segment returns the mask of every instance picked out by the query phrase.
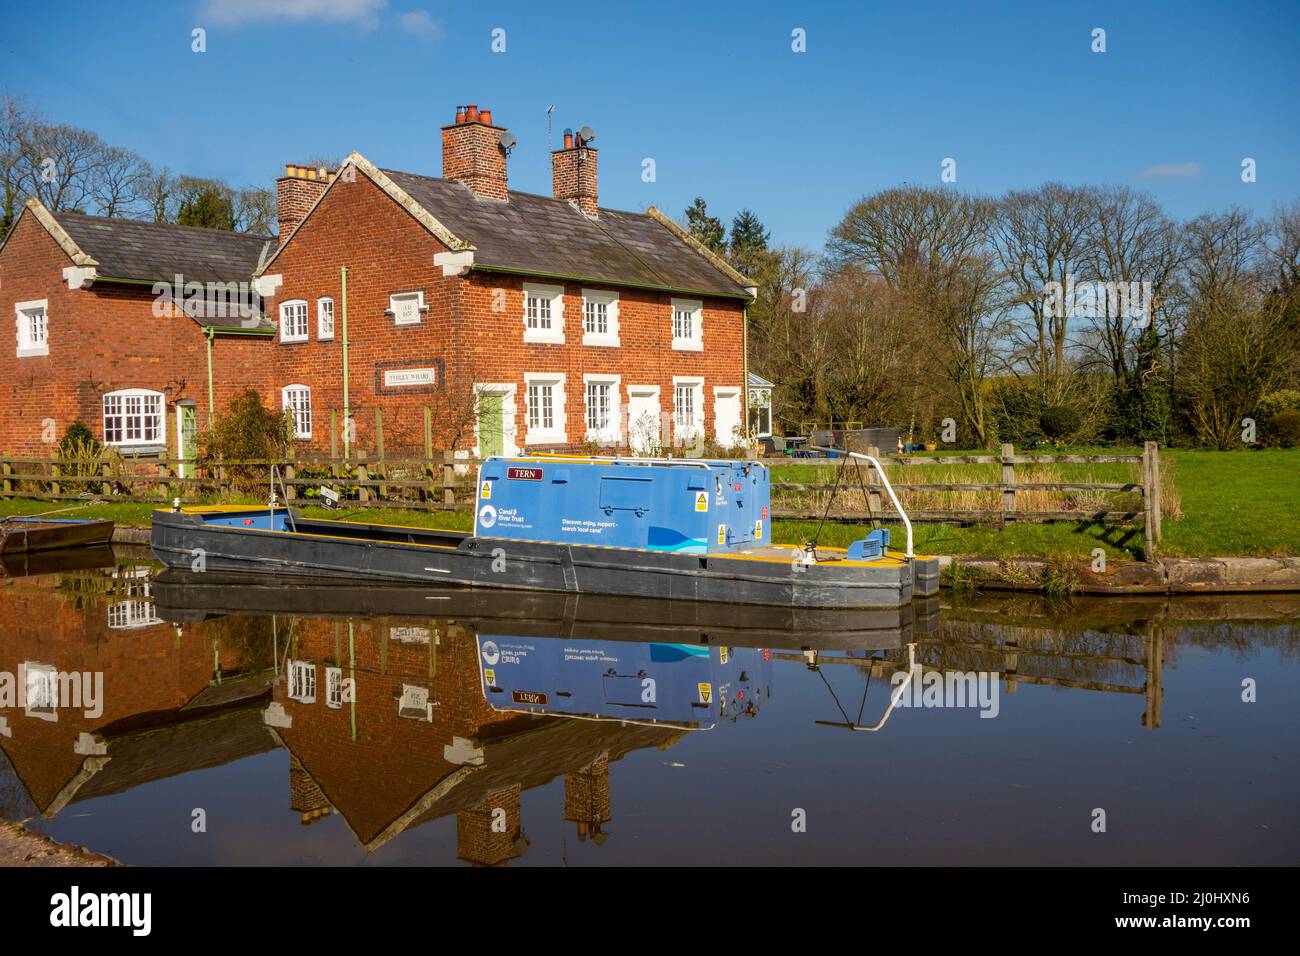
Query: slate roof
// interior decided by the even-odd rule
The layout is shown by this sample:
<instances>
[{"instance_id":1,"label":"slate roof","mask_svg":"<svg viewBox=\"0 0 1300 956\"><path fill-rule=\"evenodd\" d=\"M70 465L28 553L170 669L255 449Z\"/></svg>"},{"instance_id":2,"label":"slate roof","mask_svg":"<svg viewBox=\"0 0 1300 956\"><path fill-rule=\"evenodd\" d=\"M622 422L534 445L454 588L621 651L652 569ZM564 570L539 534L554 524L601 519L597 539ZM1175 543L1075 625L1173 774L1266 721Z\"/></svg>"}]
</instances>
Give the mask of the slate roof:
<instances>
[{"instance_id":1,"label":"slate roof","mask_svg":"<svg viewBox=\"0 0 1300 956\"><path fill-rule=\"evenodd\" d=\"M268 258L275 250L274 238L213 229L59 212L54 217L81 250L98 262L97 273L102 278L173 281L176 274L182 274L186 282L248 282L258 266L264 250Z\"/></svg>"},{"instance_id":2,"label":"slate roof","mask_svg":"<svg viewBox=\"0 0 1300 956\"><path fill-rule=\"evenodd\" d=\"M510 190L508 202L480 198L468 187L456 181L384 169L383 173L456 236L475 245L474 267L559 276L576 279L749 299L745 290L684 241L648 215L602 208L596 222L589 219L565 200Z\"/></svg>"}]
</instances>

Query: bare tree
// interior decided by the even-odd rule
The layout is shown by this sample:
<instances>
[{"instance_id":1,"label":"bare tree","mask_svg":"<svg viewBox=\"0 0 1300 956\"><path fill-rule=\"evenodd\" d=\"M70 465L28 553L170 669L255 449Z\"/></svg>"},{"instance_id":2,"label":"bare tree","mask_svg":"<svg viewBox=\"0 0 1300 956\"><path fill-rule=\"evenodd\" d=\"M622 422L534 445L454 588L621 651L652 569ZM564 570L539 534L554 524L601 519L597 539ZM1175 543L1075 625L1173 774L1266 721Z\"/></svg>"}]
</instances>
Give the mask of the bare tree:
<instances>
[{"instance_id":1,"label":"bare tree","mask_svg":"<svg viewBox=\"0 0 1300 956\"><path fill-rule=\"evenodd\" d=\"M135 153L118 147L106 147L101 164L91 177L89 192L98 214L110 217L133 218L141 213L148 205L153 172L149 164Z\"/></svg>"},{"instance_id":2,"label":"bare tree","mask_svg":"<svg viewBox=\"0 0 1300 956\"><path fill-rule=\"evenodd\" d=\"M276 196L273 190L266 188L245 188L235 192L234 201L235 227L237 231L259 235L272 235L276 230L278 213Z\"/></svg>"},{"instance_id":3,"label":"bare tree","mask_svg":"<svg viewBox=\"0 0 1300 956\"><path fill-rule=\"evenodd\" d=\"M94 182L108 161L109 148L95 133L72 126L37 123L28 130L21 147L21 183L24 191L35 196L52 212L68 210L85 211L93 197Z\"/></svg>"},{"instance_id":4,"label":"bare tree","mask_svg":"<svg viewBox=\"0 0 1300 956\"><path fill-rule=\"evenodd\" d=\"M1016 329L1015 340L1021 355L1037 378L1044 401L1056 401L1065 390L1064 380L1070 373L1070 327L1064 310L1052 308L1049 291L1054 284L1063 289L1088 265L1088 231L1095 216L1095 190L1049 182L1032 190L1008 193L1000 202L993 229L994 243L998 259L1014 290L1013 301L1020 306L1024 322Z\"/></svg>"}]
</instances>

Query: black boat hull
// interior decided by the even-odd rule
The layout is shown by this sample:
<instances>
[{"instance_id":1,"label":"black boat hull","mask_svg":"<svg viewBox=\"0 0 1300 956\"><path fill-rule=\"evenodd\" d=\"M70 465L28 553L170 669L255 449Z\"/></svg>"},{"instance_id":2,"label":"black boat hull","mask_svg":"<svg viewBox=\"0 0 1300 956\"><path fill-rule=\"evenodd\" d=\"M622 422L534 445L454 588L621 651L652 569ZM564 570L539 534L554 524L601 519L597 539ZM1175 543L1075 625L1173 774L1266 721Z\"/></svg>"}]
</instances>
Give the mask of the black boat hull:
<instances>
[{"instance_id":1,"label":"black boat hull","mask_svg":"<svg viewBox=\"0 0 1300 956\"><path fill-rule=\"evenodd\" d=\"M683 554L487 538L458 533L302 520L295 515L298 532L211 524L195 513L155 512L151 541L154 554L170 567L189 571L255 573L312 578L418 582L427 584L611 595L659 599L808 608L876 608L906 606L914 595L914 576L926 595L938 589L937 559L879 561L868 567L841 562L799 566L790 560L760 560L730 556ZM349 527L368 528L389 540L364 539L351 535Z\"/></svg>"}]
</instances>

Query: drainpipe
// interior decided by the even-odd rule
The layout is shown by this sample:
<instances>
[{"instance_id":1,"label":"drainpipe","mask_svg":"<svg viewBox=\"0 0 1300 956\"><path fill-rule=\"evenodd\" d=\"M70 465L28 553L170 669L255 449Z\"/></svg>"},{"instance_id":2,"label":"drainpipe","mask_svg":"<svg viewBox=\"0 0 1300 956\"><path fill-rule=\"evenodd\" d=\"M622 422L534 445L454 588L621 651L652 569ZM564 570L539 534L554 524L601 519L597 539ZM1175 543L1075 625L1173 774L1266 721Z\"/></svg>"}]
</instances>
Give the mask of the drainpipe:
<instances>
[{"instance_id":1,"label":"drainpipe","mask_svg":"<svg viewBox=\"0 0 1300 956\"><path fill-rule=\"evenodd\" d=\"M345 459L350 457L351 422L349 392L348 364L349 350L348 327L347 267L341 267L342 333L342 365L343 387L343 439Z\"/></svg>"},{"instance_id":2,"label":"drainpipe","mask_svg":"<svg viewBox=\"0 0 1300 956\"><path fill-rule=\"evenodd\" d=\"M742 364L743 373L742 388L742 421L750 452L754 451L754 436L750 429L749 420L748 381L748 327L747 312L747 305L742 308L742 347L743 351Z\"/></svg>"},{"instance_id":3,"label":"drainpipe","mask_svg":"<svg viewBox=\"0 0 1300 956\"><path fill-rule=\"evenodd\" d=\"M212 327L205 327L207 368L209 411L209 420L208 425L210 430L213 426L215 414L214 409L213 372L212 353L214 334Z\"/></svg>"}]
</instances>

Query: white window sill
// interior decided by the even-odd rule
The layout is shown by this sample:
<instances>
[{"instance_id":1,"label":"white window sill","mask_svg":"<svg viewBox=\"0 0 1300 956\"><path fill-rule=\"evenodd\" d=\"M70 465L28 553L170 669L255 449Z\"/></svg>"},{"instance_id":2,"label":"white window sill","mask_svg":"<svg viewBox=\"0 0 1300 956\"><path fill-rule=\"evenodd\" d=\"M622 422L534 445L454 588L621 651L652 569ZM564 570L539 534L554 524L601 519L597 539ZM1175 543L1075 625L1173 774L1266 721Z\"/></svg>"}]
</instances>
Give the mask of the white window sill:
<instances>
[{"instance_id":1,"label":"white window sill","mask_svg":"<svg viewBox=\"0 0 1300 956\"><path fill-rule=\"evenodd\" d=\"M168 451L167 445L158 443L150 444L128 444L107 442L108 446L116 449L125 455L146 456L161 455Z\"/></svg>"},{"instance_id":2,"label":"white window sill","mask_svg":"<svg viewBox=\"0 0 1300 956\"><path fill-rule=\"evenodd\" d=\"M606 334L592 333L584 333L583 342L583 346L606 347L619 348L620 344L618 337Z\"/></svg>"},{"instance_id":3,"label":"white window sill","mask_svg":"<svg viewBox=\"0 0 1300 956\"><path fill-rule=\"evenodd\" d=\"M281 342L285 344L289 344L305 342L309 341L309 337L305 335L303 336L282 336Z\"/></svg>"},{"instance_id":4,"label":"white window sill","mask_svg":"<svg viewBox=\"0 0 1300 956\"><path fill-rule=\"evenodd\" d=\"M318 335L318 341L331 341L336 337L332 335Z\"/></svg>"},{"instance_id":5,"label":"white window sill","mask_svg":"<svg viewBox=\"0 0 1300 956\"><path fill-rule=\"evenodd\" d=\"M21 358L30 357L47 356L49 353L48 343L44 345L22 348L18 348L16 352L16 357Z\"/></svg>"},{"instance_id":6,"label":"white window sill","mask_svg":"<svg viewBox=\"0 0 1300 956\"><path fill-rule=\"evenodd\" d=\"M541 431L533 430L528 433L524 442L528 445L567 444L567 437L564 431Z\"/></svg>"},{"instance_id":7,"label":"white window sill","mask_svg":"<svg viewBox=\"0 0 1300 956\"><path fill-rule=\"evenodd\" d=\"M525 329L523 342L534 344L565 344L565 337L562 331L558 332L545 330L529 329Z\"/></svg>"},{"instance_id":8,"label":"white window sill","mask_svg":"<svg viewBox=\"0 0 1300 956\"><path fill-rule=\"evenodd\" d=\"M693 351L703 351L703 346L701 340L691 339L677 339L675 338L672 343L672 349L676 350Z\"/></svg>"}]
</instances>

